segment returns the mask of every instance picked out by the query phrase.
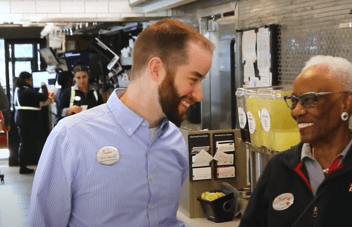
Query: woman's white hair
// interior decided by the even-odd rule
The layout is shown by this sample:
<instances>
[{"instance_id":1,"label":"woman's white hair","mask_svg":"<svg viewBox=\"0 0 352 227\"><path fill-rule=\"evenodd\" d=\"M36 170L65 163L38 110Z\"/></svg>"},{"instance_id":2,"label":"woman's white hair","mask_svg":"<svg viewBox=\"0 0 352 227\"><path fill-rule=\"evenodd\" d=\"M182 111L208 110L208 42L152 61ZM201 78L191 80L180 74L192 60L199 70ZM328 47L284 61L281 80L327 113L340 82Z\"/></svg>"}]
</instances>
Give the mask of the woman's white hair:
<instances>
[{"instance_id":1,"label":"woman's white hair","mask_svg":"<svg viewBox=\"0 0 352 227\"><path fill-rule=\"evenodd\" d=\"M305 67L303 68L301 73L309 68L313 66L320 65L324 65L328 67L331 71L331 76L342 85L346 90L347 91L352 92L352 63L345 59L340 57L337 57L327 56L318 55L311 58L311 59L307 61Z\"/></svg>"}]
</instances>

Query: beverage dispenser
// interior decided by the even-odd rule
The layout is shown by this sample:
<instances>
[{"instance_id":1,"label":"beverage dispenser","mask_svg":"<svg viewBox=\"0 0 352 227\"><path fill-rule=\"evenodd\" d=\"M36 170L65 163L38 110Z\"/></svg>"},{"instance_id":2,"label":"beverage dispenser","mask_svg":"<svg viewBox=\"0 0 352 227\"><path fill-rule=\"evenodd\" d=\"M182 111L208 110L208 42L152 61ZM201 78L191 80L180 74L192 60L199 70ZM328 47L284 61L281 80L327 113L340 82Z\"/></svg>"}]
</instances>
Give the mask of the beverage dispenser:
<instances>
[{"instance_id":1,"label":"beverage dispenser","mask_svg":"<svg viewBox=\"0 0 352 227\"><path fill-rule=\"evenodd\" d=\"M263 131L262 132L262 142L264 146L271 150L278 151L282 151L286 150L300 142L300 137L298 127L296 122L291 116L291 110L287 107L283 97L292 93L292 90L282 87L277 87L270 90L264 89L258 91L258 95L260 116L260 120Z\"/></svg>"}]
</instances>

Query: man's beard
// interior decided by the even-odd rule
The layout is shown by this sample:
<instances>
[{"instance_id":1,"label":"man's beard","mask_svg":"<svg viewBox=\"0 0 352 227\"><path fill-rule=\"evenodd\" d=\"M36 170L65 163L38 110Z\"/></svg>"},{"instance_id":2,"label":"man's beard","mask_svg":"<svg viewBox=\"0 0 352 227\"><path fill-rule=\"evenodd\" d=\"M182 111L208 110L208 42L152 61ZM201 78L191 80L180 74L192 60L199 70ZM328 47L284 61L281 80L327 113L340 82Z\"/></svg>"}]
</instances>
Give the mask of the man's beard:
<instances>
[{"instance_id":1,"label":"man's beard","mask_svg":"<svg viewBox=\"0 0 352 227\"><path fill-rule=\"evenodd\" d=\"M162 110L168 119L168 120L172 122L179 128L181 124L185 117L185 115L179 113L179 107L182 99L186 97L187 96L182 96L181 98L177 91L174 84L174 75L168 69L167 72L166 76L162 82L158 89L159 97L159 101L162 108Z\"/></svg>"}]
</instances>

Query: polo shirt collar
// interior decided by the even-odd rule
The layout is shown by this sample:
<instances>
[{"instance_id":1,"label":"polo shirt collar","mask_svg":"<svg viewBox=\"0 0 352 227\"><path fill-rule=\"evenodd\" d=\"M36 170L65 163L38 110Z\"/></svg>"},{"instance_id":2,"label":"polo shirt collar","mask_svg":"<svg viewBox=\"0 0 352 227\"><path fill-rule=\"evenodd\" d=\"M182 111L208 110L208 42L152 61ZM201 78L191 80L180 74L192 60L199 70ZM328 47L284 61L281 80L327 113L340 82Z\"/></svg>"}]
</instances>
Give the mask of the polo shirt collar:
<instances>
[{"instance_id":1,"label":"polo shirt collar","mask_svg":"<svg viewBox=\"0 0 352 227\"><path fill-rule=\"evenodd\" d=\"M311 152L311 148L309 143L304 143L302 147L301 158L302 161L305 158L314 159L312 154Z\"/></svg>"},{"instance_id":2,"label":"polo shirt collar","mask_svg":"<svg viewBox=\"0 0 352 227\"><path fill-rule=\"evenodd\" d=\"M312 154L311 152L311 148L309 143L304 143L302 147L301 160L303 160L305 158L314 159ZM338 156L341 156L341 159L344 159L352 144L352 139L347 146L345 148Z\"/></svg>"}]
</instances>

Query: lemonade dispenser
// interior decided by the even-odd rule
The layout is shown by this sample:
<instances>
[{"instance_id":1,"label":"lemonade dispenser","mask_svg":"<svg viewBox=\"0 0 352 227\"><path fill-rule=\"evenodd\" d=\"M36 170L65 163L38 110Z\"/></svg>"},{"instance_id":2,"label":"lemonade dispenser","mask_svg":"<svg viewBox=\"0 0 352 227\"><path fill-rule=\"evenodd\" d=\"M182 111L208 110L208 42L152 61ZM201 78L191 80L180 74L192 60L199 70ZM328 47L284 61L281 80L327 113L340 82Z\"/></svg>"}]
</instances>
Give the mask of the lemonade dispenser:
<instances>
[{"instance_id":1,"label":"lemonade dispenser","mask_svg":"<svg viewBox=\"0 0 352 227\"><path fill-rule=\"evenodd\" d=\"M300 141L300 136L298 128L296 121L292 118L290 109L287 107L283 97L292 93L290 89L281 87L277 88L274 88L270 91L266 91L258 92L262 95L259 95L261 99L259 106L260 110L260 117L261 123L263 130L262 136L263 140L263 145L271 150L278 151L283 151L288 149L293 146L297 145Z\"/></svg>"}]
</instances>

